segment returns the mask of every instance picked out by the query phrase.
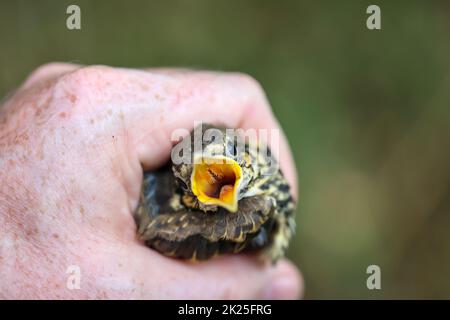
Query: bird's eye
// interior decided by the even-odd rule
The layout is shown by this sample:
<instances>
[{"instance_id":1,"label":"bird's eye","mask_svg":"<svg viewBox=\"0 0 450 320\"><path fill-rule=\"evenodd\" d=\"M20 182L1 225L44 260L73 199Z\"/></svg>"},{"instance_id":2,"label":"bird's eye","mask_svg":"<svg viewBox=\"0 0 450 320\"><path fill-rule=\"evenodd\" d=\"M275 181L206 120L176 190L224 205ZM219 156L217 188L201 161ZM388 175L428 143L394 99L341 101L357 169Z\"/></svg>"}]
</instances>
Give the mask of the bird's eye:
<instances>
[{"instance_id":1,"label":"bird's eye","mask_svg":"<svg viewBox=\"0 0 450 320\"><path fill-rule=\"evenodd\" d=\"M187 190L188 188L187 184L182 180L180 179L178 179L178 183L180 187L184 190Z\"/></svg>"},{"instance_id":2,"label":"bird's eye","mask_svg":"<svg viewBox=\"0 0 450 320\"><path fill-rule=\"evenodd\" d=\"M238 155L237 147L236 144L238 143L233 143L232 145L233 151L233 155L236 156Z\"/></svg>"},{"instance_id":3,"label":"bird's eye","mask_svg":"<svg viewBox=\"0 0 450 320\"><path fill-rule=\"evenodd\" d=\"M237 148L237 144L236 141L228 141L227 148L227 150L232 156L236 157L238 154Z\"/></svg>"}]
</instances>

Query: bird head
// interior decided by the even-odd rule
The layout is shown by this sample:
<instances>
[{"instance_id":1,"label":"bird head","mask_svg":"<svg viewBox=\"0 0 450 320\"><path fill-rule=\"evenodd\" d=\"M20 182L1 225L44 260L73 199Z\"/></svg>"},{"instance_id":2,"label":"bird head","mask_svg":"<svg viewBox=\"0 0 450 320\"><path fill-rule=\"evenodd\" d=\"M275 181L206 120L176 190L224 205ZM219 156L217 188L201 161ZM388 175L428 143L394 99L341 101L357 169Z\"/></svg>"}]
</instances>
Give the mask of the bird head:
<instances>
[{"instance_id":1,"label":"bird head","mask_svg":"<svg viewBox=\"0 0 450 320\"><path fill-rule=\"evenodd\" d=\"M230 212L236 212L238 209L238 202L242 197L244 188L248 183L251 173L245 163L245 147L234 134L227 133L225 129L208 126L203 126L201 141L194 139L190 146L191 157L189 157L190 163L184 163L173 166L173 171L178 182L184 191L196 199L200 208L205 211L215 211L220 207L224 208Z\"/></svg>"}]
</instances>

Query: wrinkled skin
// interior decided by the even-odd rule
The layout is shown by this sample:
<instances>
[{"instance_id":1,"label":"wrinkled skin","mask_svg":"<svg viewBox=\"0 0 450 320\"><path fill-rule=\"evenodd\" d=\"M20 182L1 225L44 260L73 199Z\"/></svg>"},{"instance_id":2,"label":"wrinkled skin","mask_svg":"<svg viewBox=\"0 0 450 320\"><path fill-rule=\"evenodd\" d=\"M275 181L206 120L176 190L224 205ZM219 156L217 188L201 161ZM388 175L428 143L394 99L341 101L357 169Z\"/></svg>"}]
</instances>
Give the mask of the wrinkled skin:
<instances>
[{"instance_id":1,"label":"wrinkled skin","mask_svg":"<svg viewBox=\"0 0 450 320\"><path fill-rule=\"evenodd\" d=\"M224 256L203 263L193 264L165 257L146 247L136 239L136 227L131 214L137 205L143 171L142 166L146 169L156 168L168 160L171 148L170 135L175 128L193 129L194 120L246 128L278 128L260 85L247 75L180 70L158 69L145 71L98 66L84 67L67 64L48 64L37 69L13 95L0 107L0 298L50 298L69 299L100 298L135 299L160 298L164 299L203 298L297 298L302 290L300 274L290 262L282 261L275 266L262 264L254 257L242 255ZM280 152L281 166L296 193L296 174L286 140L282 137ZM81 289L69 291L67 268L72 265L80 266Z\"/></svg>"}]
</instances>

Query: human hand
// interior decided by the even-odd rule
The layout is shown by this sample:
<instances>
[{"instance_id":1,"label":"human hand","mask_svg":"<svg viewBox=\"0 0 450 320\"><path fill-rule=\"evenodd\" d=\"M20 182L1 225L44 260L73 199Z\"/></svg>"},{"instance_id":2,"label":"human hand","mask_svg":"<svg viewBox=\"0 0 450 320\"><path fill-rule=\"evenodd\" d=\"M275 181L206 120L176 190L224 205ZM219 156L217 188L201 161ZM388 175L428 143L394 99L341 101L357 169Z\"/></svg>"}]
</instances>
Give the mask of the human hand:
<instances>
[{"instance_id":1,"label":"human hand","mask_svg":"<svg viewBox=\"0 0 450 320\"><path fill-rule=\"evenodd\" d=\"M138 203L143 170L156 168L168 161L172 144L170 134L177 128L193 129L194 121L224 124L228 127L256 128L279 128L263 92L255 81L248 76L237 74L160 69L146 71L99 66L83 67L67 64L49 64L37 69L0 109L0 298L43 299L149 299L296 298L302 290L301 278L295 267L284 259L275 266L261 264L249 255L222 256L205 262L194 264L168 258L148 248L137 240L135 223L132 214ZM282 137L280 144L280 164L296 195L296 174L286 140ZM67 288L67 268L73 265L80 267L80 290Z\"/></svg>"}]
</instances>

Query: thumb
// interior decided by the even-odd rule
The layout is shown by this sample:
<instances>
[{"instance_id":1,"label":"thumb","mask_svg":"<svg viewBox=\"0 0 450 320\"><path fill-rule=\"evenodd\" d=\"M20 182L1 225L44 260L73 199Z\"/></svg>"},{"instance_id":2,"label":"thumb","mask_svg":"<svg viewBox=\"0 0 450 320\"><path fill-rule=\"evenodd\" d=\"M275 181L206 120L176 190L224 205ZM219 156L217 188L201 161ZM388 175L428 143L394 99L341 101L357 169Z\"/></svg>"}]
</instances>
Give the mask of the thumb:
<instances>
[{"instance_id":1,"label":"thumb","mask_svg":"<svg viewBox=\"0 0 450 320\"><path fill-rule=\"evenodd\" d=\"M282 260L275 265L263 264L250 255L225 255L200 263L190 263L166 257L155 252L141 245L136 245L134 249L136 254L126 256L139 260L131 264L136 267L133 271L138 278L142 278L144 298L155 298L155 288L165 288L157 291L157 298L162 299L295 299L301 296L303 289L303 280L298 270L290 261Z\"/></svg>"},{"instance_id":2,"label":"thumb","mask_svg":"<svg viewBox=\"0 0 450 320\"><path fill-rule=\"evenodd\" d=\"M262 265L250 257L238 256L226 257L212 261L211 265L205 265L204 270L200 270L205 277L204 281L217 290L213 298L226 299L294 299L298 298L302 290L302 283L300 275L295 266L287 260L283 260L274 265L267 264Z\"/></svg>"}]
</instances>

